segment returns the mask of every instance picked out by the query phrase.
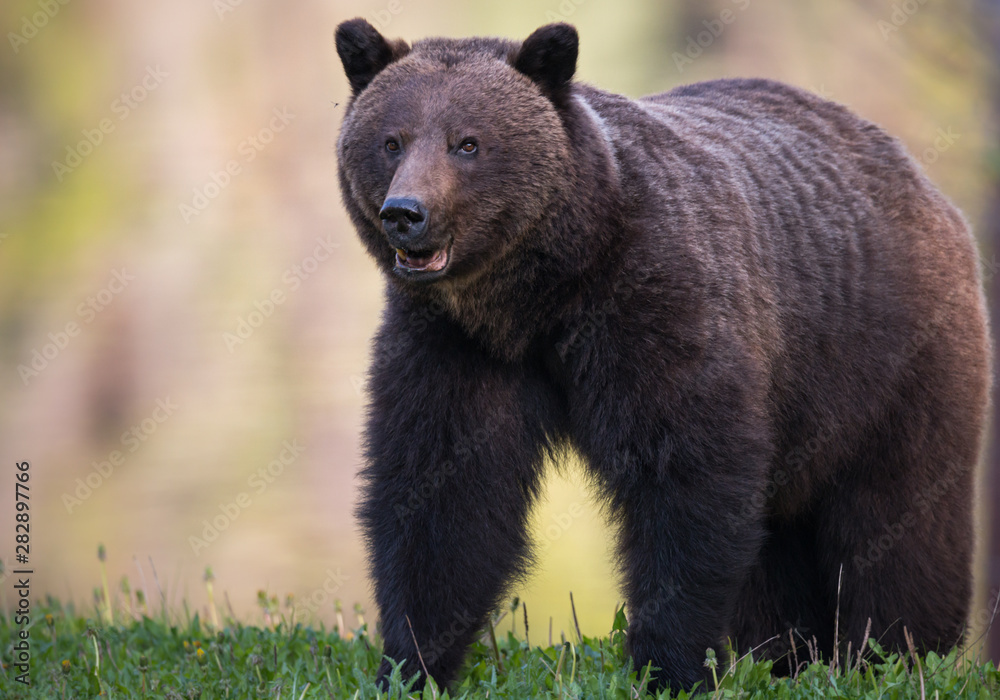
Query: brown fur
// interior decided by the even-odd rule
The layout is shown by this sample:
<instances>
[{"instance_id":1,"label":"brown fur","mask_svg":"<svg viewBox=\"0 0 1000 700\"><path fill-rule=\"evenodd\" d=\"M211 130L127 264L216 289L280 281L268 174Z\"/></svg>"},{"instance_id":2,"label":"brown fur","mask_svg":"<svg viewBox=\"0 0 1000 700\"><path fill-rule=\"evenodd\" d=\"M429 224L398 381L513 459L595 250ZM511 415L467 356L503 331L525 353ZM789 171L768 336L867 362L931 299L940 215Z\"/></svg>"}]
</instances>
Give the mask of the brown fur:
<instances>
[{"instance_id":1,"label":"brown fur","mask_svg":"<svg viewBox=\"0 0 1000 700\"><path fill-rule=\"evenodd\" d=\"M453 678L467 643L531 558L525 530L545 451L569 442L582 454L619 530L619 553L630 620L629 647L638 665L653 660L661 681L687 687L703 677L704 650L731 638L742 651L793 629L831 655L839 573L840 641L858 647L866 625L889 646L902 647L904 625L923 648L944 649L962 641L971 588L973 470L978 458L987 399L989 345L976 254L966 223L895 140L845 108L790 86L762 80L715 80L635 101L572 82L577 38L568 25L545 26L523 43L480 39L388 43L361 19L339 27L336 42L354 91L338 144L342 196L360 237L386 277L388 303L374 354L361 517L369 544L386 654L419 671L405 615L422 647L437 649L427 667L443 683ZM447 269L431 275L401 271L378 212L388 196L418 199L429 213L418 246L451 248ZM469 137L479 145L473 157L456 150ZM402 144L395 155L384 147L389 137ZM771 643L768 653L781 659L786 649Z\"/></svg>"}]
</instances>

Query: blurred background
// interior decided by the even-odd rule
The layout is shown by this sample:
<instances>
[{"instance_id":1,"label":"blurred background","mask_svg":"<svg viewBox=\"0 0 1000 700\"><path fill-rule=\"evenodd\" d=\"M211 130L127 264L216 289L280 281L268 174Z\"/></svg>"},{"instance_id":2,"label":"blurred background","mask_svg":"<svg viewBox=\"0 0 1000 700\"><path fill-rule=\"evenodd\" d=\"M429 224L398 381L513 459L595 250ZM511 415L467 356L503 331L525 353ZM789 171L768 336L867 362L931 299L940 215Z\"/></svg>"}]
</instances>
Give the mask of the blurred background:
<instances>
[{"instance_id":1,"label":"blurred background","mask_svg":"<svg viewBox=\"0 0 1000 700\"><path fill-rule=\"evenodd\" d=\"M724 76L765 76L799 85L848 105L904 140L942 190L963 209L980 237L986 285L997 288L993 239L1000 237L1000 173L997 134L1000 99L996 2L711 0L706 2L374 0L287 3L256 1L5 0L0 12L0 199L0 523L13 523L13 463L31 461L32 549L36 595L47 592L91 608L100 576L96 547L105 544L113 589L124 575L157 603L157 580L171 606L205 609L203 573L212 566L217 594L245 621L260 619L256 592L295 597L296 608L330 624L334 599L342 600L351 626L355 602L374 617L360 540L354 520L364 375L382 302L382 281L349 226L337 189L335 143L348 89L332 42L333 29L344 19L362 15L391 37L498 35L521 38L550 21L569 21L581 31L578 79L633 97L685 83ZM518 593L527 601L533 642L543 642L550 617L556 634L571 631L570 590L585 634L607 633L618 599L607 528L573 464L551 475L534 523L541 564ZM984 629L1000 579L1000 537L991 536L990 506L1000 501L999 481L983 468L974 627ZM0 553L9 572L13 561L13 527L5 528Z\"/></svg>"}]
</instances>

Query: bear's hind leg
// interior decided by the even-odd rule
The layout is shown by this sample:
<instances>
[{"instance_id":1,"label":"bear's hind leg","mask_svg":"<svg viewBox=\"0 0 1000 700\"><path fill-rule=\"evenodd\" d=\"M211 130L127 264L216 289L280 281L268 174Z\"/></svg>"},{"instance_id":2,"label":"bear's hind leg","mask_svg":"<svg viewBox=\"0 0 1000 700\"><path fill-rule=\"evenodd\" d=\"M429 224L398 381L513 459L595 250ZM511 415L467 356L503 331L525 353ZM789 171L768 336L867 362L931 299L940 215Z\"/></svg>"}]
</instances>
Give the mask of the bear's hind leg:
<instances>
[{"instance_id":1,"label":"bear's hind leg","mask_svg":"<svg viewBox=\"0 0 1000 700\"><path fill-rule=\"evenodd\" d=\"M815 524L805 519L775 521L769 524L767 537L761 549L757 566L752 569L738 596L732 631L734 650L740 656L752 651L755 659L768 658L774 662L772 673L776 676L789 676L794 673L797 659L799 664L811 660L805 643L815 644L822 658L828 660L832 652L834 601L826 592L826 585L816 554Z\"/></svg>"},{"instance_id":2,"label":"bear's hind leg","mask_svg":"<svg viewBox=\"0 0 1000 700\"><path fill-rule=\"evenodd\" d=\"M972 589L973 515L972 505L978 434L961 429L962 421L943 412L946 406L912 398L870 430L873 434L854 463L847 467L819 507L819 543L829 590L836 591L838 573L843 566L839 634L842 650L849 640L857 651L871 617L871 636L888 649L906 652L905 628L912 635L918 650L946 651L963 640Z\"/></svg>"}]
</instances>

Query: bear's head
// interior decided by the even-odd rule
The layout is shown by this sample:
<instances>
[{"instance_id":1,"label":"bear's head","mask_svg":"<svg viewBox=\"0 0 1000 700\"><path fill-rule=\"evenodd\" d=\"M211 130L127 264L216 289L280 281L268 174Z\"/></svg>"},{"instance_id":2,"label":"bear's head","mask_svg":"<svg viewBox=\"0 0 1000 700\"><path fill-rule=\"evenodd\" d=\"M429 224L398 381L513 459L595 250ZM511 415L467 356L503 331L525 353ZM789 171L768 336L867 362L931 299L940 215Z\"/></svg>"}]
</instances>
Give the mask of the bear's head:
<instances>
[{"instance_id":1,"label":"bear's head","mask_svg":"<svg viewBox=\"0 0 1000 700\"><path fill-rule=\"evenodd\" d=\"M339 176L345 203L367 249L383 269L405 283L468 279L478 276L525 239L553 207L568 177L569 140L560 115L569 98L579 42L575 28L562 23L541 27L522 43L493 39L429 39L410 46L400 40L388 41L363 18L341 23L336 32L336 46L352 90L338 143Z\"/></svg>"}]
</instances>

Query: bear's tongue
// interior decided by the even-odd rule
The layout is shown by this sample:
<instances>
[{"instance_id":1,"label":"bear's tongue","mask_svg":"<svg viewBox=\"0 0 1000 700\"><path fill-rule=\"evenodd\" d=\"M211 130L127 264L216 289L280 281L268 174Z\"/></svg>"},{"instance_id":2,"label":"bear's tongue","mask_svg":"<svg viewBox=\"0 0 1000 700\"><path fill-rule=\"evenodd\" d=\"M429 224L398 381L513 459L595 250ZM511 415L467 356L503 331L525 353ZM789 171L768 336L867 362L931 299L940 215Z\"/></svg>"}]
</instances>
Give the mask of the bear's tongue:
<instances>
[{"instance_id":1,"label":"bear's tongue","mask_svg":"<svg viewBox=\"0 0 1000 700\"><path fill-rule=\"evenodd\" d=\"M429 254L419 255L412 253L408 253L404 249L396 248L396 262L397 266L412 270L425 271L438 271L444 268L447 262L447 251L442 249Z\"/></svg>"}]
</instances>

